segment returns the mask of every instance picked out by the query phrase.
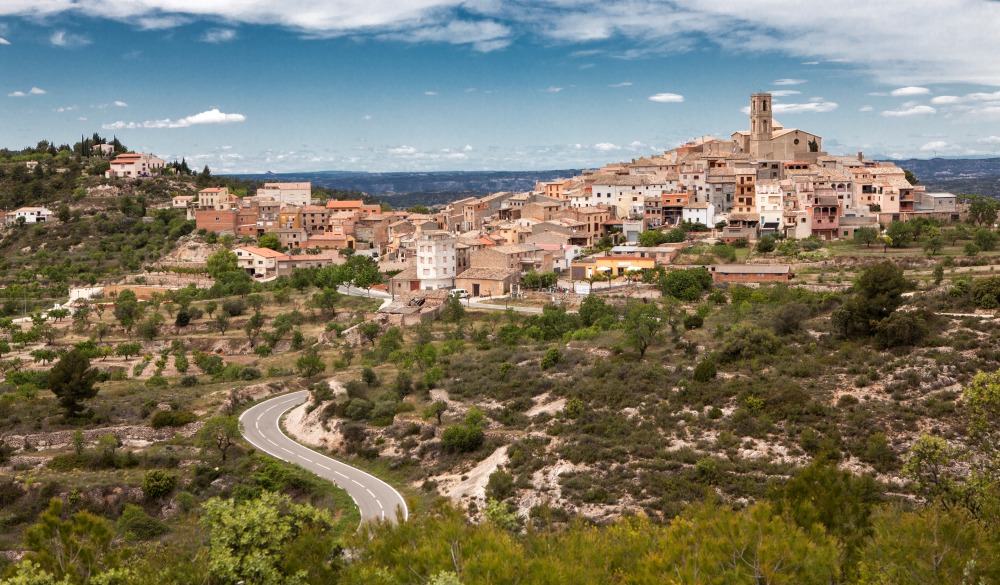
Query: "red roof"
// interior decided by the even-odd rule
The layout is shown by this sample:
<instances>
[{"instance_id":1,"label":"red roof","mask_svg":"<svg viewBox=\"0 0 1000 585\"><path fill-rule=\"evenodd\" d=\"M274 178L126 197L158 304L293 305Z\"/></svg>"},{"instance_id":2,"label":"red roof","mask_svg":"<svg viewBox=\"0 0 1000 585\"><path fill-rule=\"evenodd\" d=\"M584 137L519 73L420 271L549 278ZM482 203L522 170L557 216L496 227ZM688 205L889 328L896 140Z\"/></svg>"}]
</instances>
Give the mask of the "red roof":
<instances>
[{"instance_id":1,"label":"red roof","mask_svg":"<svg viewBox=\"0 0 1000 585\"><path fill-rule=\"evenodd\" d=\"M363 200L331 200L326 203L326 208L359 208L363 206Z\"/></svg>"}]
</instances>

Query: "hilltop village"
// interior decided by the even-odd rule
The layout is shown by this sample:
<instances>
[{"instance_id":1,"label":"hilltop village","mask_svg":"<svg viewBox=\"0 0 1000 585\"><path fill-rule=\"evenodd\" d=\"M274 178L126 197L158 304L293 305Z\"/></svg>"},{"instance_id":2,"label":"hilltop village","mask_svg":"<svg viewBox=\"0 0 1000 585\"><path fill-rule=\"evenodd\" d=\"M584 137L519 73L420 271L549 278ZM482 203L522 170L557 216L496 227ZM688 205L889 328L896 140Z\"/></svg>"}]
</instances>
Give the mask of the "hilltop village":
<instances>
[{"instance_id":1,"label":"hilltop village","mask_svg":"<svg viewBox=\"0 0 1000 585\"><path fill-rule=\"evenodd\" d=\"M205 188L196 195L175 195L171 205L195 221L198 230L254 238L272 234L281 251L249 245L236 250L242 265L254 278L266 281L303 267L321 267L343 262L339 249L380 257L384 271L398 271L391 281L392 292L460 288L475 296L503 295L515 290L524 273L553 271L573 280L615 279L659 265L669 265L683 242L658 247L640 246L639 235L649 230L667 231L683 227L687 239L712 239L729 244L751 245L761 237L828 240L851 239L858 228L870 229L920 217L947 221L960 219L964 207L952 193L932 193L909 181L904 170L892 163L873 161L862 155L834 156L822 151L822 137L801 129L787 128L774 119L771 94L753 94L750 99L750 129L734 132L728 139L705 136L656 156L613 164L566 179L540 183L531 192L503 192L455 201L437 212L417 213L390 210L358 200L330 200L324 205L313 205L309 183L267 183L252 196L238 197L224 187ZM108 177L142 177L161 169L165 162L149 155L123 154L112 161ZM583 255L603 242L613 244L604 253ZM787 278L788 270L765 276L767 280Z\"/></svg>"}]
</instances>

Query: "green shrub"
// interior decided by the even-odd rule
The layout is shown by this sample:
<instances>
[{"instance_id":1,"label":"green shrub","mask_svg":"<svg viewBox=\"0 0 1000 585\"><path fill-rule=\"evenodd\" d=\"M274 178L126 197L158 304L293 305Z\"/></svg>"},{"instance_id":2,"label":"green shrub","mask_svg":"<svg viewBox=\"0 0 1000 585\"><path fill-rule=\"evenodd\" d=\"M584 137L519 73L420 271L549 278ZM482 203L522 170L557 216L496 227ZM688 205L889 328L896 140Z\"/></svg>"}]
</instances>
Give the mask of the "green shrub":
<instances>
[{"instance_id":1,"label":"green shrub","mask_svg":"<svg viewBox=\"0 0 1000 585\"><path fill-rule=\"evenodd\" d=\"M376 387L380 384L380 380L375 372L371 367L366 366L362 368L361 376L361 380L370 388Z\"/></svg>"},{"instance_id":2,"label":"green shrub","mask_svg":"<svg viewBox=\"0 0 1000 585\"><path fill-rule=\"evenodd\" d=\"M154 375L145 381L144 386L151 388L163 388L169 386L169 382L161 375Z\"/></svg>"},{"instance_id":3,"label":"green shrub","mask_svg":"<svg viewBox=\"0 0 1000 585\"><path fill-rule=\"evenodd\" d=\"M150 499L158 499L167 495L172 492L177 482L177 477L161 469L153 469L146 472L142 481L142 489L146 497Z\"/></svg>"},{"instance_id":4,"label":"green shrub","mask_svg":"<svg viewBox=\"0 0 1000 585\"><path fill-rule=\"evenodd\" d=\"M152 428L179 427L188 424L194 421L196 417L193 413L181 410L159 410L152 415L151 424Z\"/></svg>"},{"instance_id":5,"label":"green shrub","mask_svg":"<svg viewBox=\"0 0 1000 585\"><path fill-rule=\"evenodd\" d=\"M709 358L698 363L693 374L693 379L698 382L707 382L715 378L717 374L717 368L713 359Z\"/></svg>"},{"instance_id":6,"label":"green shrub","mask_svg":"<svg viewBox=\"0 0 1000 585\"><path fill-rule=\"evenodd\" d=\"M720 460L713 457L706 457L697 461L695 468L699 480L712 485L718 484L723 477L723 466Z\"/></svg>"},{"instance_id":7,"label":"green shrub","mask_svg":"<svg viewBox=\"0 0 1000 585\"><path fill-rule=\"evenodd\" d=\"M168 531L167 525L146 513L142 508L134 504L126 504L117 523L118 532L127 540L149 541L164 534Z\"/></svg>"},{"instance_id":8,"label":"green shrub","mask_svg":"<svg viewBox=\"0 0 1000 585\"><path fill-rule=\"evenodd\" d=\"M660 278L657 284L664 295L671 296L684 301L694 301L700 298L704 291L712 287L712 277L706 268L693 268L691 269L680 269L670 270Z\"/></svg>"},{"instance_id":9,"label":"green shrub","mask_svg":"<svg viewBox=\"0 0 1000 585\"><path fill-rule=\"evenodd\" d=\"M485 436L481 428L475 425L462 424L449 427L442 433L442 445L446 450L459 453L466 453L474 451L484 444Z\"/></svg>"},{"instance_id":10,"label":"green shrub","mask_svg":"<svg viewBox=\"0 0 1000 585\"><path fill-rule=\"evenodd\" d=\"M197 500L194 495L187 491L183 491L178 493L175 498L182 512L189 512L195 509L197 505Z\"/></svg>"},{"instance_id":11,"label":"green shrub","mask_svg":"<svg viewBox=\"0 0 1000 585\"><path fill-rule=\"evenodd\" d=\"M729 361L766 356L778 351L781 345L779 340L772 331L750 324L743 323L732 328L725 336L721 350L722 356Z\"/></svg>"},{"instance_id":12,"label":"green shrub","mask_svg":"<svg viewBox=\"0 0 1000 585\"><path fill-rule=\"evenodd\" d=\"M697 314L689 314L685 316L683 320L683 324L684 328L690 330L697 329L702 327L704 323L704 318L702 315L695 313Z\"/></svg>"},{"instance_id":13,"label":"green shrub","mask_svg":"<svg viewBox=\"0 0 1000 585\"><path fill-rule=\"evenodd\" d=\"M993 276L993 277L978 278L972 283L970 292L972 301L977 307L987 309L995 309L1000 306L1000 277Z\"/></svg>"},{"instance_id":14,"label":"green shrub","mask_svg":"<svg viewBox=\"0 0 1000 585\"><path fill-rule=\"evenodd\" d=\"M514 478L512 474L502 469L496 469L489 477L486 489L486 498L498 501L502 501L515 494Z\"/></svg>"},{"instance_id":15,"label":"green shrub","mask_svg":"<svg viewBox=\"0 0 1000 585\"><path fill-rule=\"evenodd\" d=\"M916 345L925 339L930 332L923 316L910 312L897 311L877 324L875 334L876 343L881 347L887 349L891 348Z\"/></svg>"},{"instance_id":16,"label":"green shrub","mask_svg":"<svg viewBox=\"0 0 1000 585\"><path fill-rule=\"evenodd\" d=\"M220 374L224 367L224 363L222 357L218 355L205 353L198 351L193 352L194 361L197 367L207 374L212 375Z\"/></svg>"},{"instance_id":17,"label":"green shrub","mask_svg":"<svg viewBox=\"0 0 1000 585\"><path fill-rule=\"evenodd\" d=\"M357 421L364 420L368 418L374 407L373 403L363 398L352 398L347 404L344 410L344 415L349 419Z\"/></svg>"},{"instance_id":18,"label":"green shrub","mask_svg":"<svg viewBox=\"0 0 1000 585\"><path fill-rule=\"evenodd\" d=\"M553 347L547 350L541 361L541 369L547 369L553 367L560 361L562 356L557 348Z\"/></svg>"},{"instance_id":19,"label":"green shrub","mask_svg":"<svg viewBox=\"0 0 1000 585\"><path fill-rule=\"evenodd\" d=\"M228 299L222 302L222 310L230 315L234 317L243 315L246 311L247 306L245 301L241 299Z\"/></svg>"},{"instance_id":20,"label":"green shrub","mask_svg":"<svg viewBox=\"0 0 1000 585\"><path fill-rule=\"evenodd\" d=\"M372 425L381 426L388 426L392 424L395 416L398 411L398 403L390 401L381 401L376 403L369 414L369 418Z\"/></svg>"}]
</instances>

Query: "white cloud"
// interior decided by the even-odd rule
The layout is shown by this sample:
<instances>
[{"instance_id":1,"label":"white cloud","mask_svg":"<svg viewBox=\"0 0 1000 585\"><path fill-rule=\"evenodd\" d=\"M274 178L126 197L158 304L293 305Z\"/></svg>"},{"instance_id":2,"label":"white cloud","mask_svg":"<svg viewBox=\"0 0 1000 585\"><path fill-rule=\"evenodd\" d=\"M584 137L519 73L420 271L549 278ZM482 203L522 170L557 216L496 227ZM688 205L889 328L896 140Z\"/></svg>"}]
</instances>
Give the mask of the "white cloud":
<instances>
[{"instance_id":1,"label":"white cloud","mask_svg":"<svg viewBox=\"0 0 1000 585\"><path fill-rule=\"evenodd\" d=\"M429 96L437 96L439 95L438 92L434 91L426 91L425 90L424 95Z\"/></svg>"},{"instance_id":2,"label":"white cloud","mask_svg":"<svg viewBox=\"0 0 1000 585\"><path fill-rule=\"evenodd\" d=\"M631 87L634 84L631 82L626 81L626 82L615 83L613 84L609 84L608 87L615 88Z\"/></svg>"},{"instance_id":3,"label":"white cloud","mask_svg":"<svg viewBox=\"0 0 1000 585\"><path fill-rule=\"evenodd\" d=\"M980 92L967 94L963 96L956 96L948 95L938 96L931 99L931 103L937 105L946 105L967 103L988 102L1000 102L1000 91L989 93Z\"/></svg>"},{"instance_id":4,"label":"white cloud","mask_svg":"<svg viewBox=\"0 0 1000 585\"><path fill-rule=\"evenodd\" d=\"M390 148L386 150L391 154L402 155L412 155L417 154L418 150L414 147L405 145L402 146Z\"/></svg>"},{"instance_id":5,"label":"white cloud","mask_svg":"<svg viewBox=\"0 0 1000 585\"><path fill-rule=\"evenodd\" d=\"M930 100L932 104L939 105L946 105L958 103L962 102L962 98L958 96L945 95L943 96L936 96Z\"/></svg>"},{"instance_id":6,"label":"white cloud","mask_svg":"<svg viewBox=\"0 0 1000 585\"><path fill-rule=\"evenodd\" d=\"M806 65L810 66L819 65L819 61L805 61L807 62L802 62L802 65Z\"/></svg>"},{"instance_id":7,"label":"white cloud","mask_svg":"<svg viewBox=\"0 0 1000 585\"><path fill-rule=\"evenodd\" d=\"M90 44L90 40L84 36L78 35L62 30L57 30L51 34L50 39L49 39L52 45L59 47L69 48L86 46Z\"/></svg>"},{"instance_id":8,"label":"white cloud","mask_svg":"<svg viewBox=\"0 0 1000 585\"><path fill-rule=\"evenodd\" d=\"M929 89L924 87L910 86L902 87L891 91L890 95L894 97L908 97L920 95L925 95L930 93Z\"/></svg>"},{"instance_id":9,"label":"white cloud","mask_svg":"<svg viewBox=\"0 0 1000 585\"><path fill-rule=\"evenodd\" d=\"M951 148L948 142L942 141L932 141L920 146L919 150L925 152L930 151L945 150Z\"/></svg>"},{"instance_id":10,"label":"white cloud","mask_svg":"<svg viewBox=\"0 0 1000 585\"><path fill-rule=\"evenodd\" d=\"M457 19L434 24L432 18L411 23L402 18L400 22L369 23L367 26L384 26L397 29L378 35L382 38L412 42L443 42L453 44L470 44L476 51L489 52L507 47L511 42L512 30L507 26L491 20L463 20ZM365 25L358 22L359 26L347 26L340 30L336 29L325 31L326 35L350 32L361 32ZM393 8L406 9L406 2L385 3L384 8ZM359 14L344 19L344 24L356 21L359 16L363 18L374 15ZM433 4L436 0L425 0L425 4ZM419 8L414 7L410 9L419 12Z\"/></svg>"},{"instance_id":11,"label":"white cloud","mask_svg":"<svg viewBox=\"0 0 1000 585\"><path fill-rule=\"evenodd\" d=\"M593 149L603 152L621 150L621 147L612 143L599 143L594 145Z\"/></svg>"},{"instance_id":12,"label":"white cloud","mask_svg":"<svg viewBox=\"0 0 1000 585\"><path fill-rule=\"evenodd\" d=\"M102 125L102 129L108 130L131 129L150 129L185 128L197 125L210 125L236 123L241 123L247 119L244 115L236 113L232 114L224 113L214 108L207 111L175 120L167 119L147 121L141 123L120 121Z\"/></svg>"},{"instance_id":13,"label":"white cloud","mask_svg":"<svg viewBox=\"0 0 1000 585\"><path fill-rule=\"evenodd\" d=\"M472 145L466 144L463 148L462 150L465 152L472 152L474 149Z\"/></svg>"},{"instance_id":14,"label":"white cloud","mask_svg":"<svg viewBox=\"0 0 1000 585\"><path fill-rule=\"evenodd\" d=\"M1000 136L993 135L976 140L980 143L991 144L1000 144Z\"/></svg>"},{"instance_id":15,"label":"white cloud","mask_svg":"<svg viewBox=\"0 0 1000 585\"><path fill-rule=\"evenodd\" d=\"M543 91L549 93L557 93L562 91L564 89L561 87L557 87L553 86L547 88L541 91Z\"/></svg>"},{"instance_id":16,"label":"white cloud","mask_svg":"<svg viewBox=\"0 0 1000 585\"><path fill-rule=\"evenodd\" d=\"M113 105L117 107L128 107L127 103L123 101L116 101L112 103L114 104Z\"/></svg>"},{"instance_id":17,"label":"white cloud","mask_svg":"<svg viewBox=\"0 0 1000 585\"><path fill-rule=\"evenodd\" d=\"M911 116L932 114L936 113L936 109L930 106L922 105L903 104L903 105L900 109L883 111L881 115L887 117L904 117Z\"/></svg>"},{"instance_id":18,"label":"white cloud","mask_svg":"<svg viewBox=\"0 0 1000 585\"><path fill-rule=\"evenodd\" d=\"M155 16L139 17L135 21L141 30L161 30L173 28L191 23L191 18L174 15L153 15Z\"/></svg>"},{"instance_id":19,"label":"white cloud","mask_svg":"<svg viewBox=\"0 0 1000 585\"><path fill-rule=\"evenodd\" d=\"M773 85L780 86L798 85L806 83L808 81L800 79L784 78L773 81Z\"/></svg>"},{"instance_id":20,"label":"white cloud","mask_svg":"<svg viewBox=\"0 0 1000 585\"><path fill-rule=\"evenodd\" d=\"M48 94L45 90L37 87L33 87L26 92L19 90L8 93L8 97L23 97L43 95Z\"/></svg>"},{"instance_id":21,"label":"white cloud","mask_svg":"<svg viewBox=\"0 0 1000 585\"><path fill-rule=\"evenodd\" d=\"M648 97L649 101L660 103L680 103L684 101L684 96L679 94L671 93L658 93Z\"/></svg>"},{"instance_id":22,"label":"white cloud","mask_svg":"<svg viewBox=\"0 0 1000 585\"><path fill-rule=\"evenodd\" d=\"M834 102L824 101L811 101L808 103L777 103L773 104L773 113L778 114L818 113L826 113L834 111L838 108L838 104Z\"/></svg>"},{"instance_id":23,"label":"white cloud","mask_svg":"<svg viewBox=\"0 0 1000 585\"><path fill-rule=\"evenodd\" d=\"M874 108L870 105L865 105L860 107L858 111L861 112L870 112L874 110Z\"/></svg>"},{"instance_id":24,"label":"white cloud","mask_svg":"<svg viewBox=\"0 0 1000 585\"><path fill-rule=\"evenodd\" d=\"M232 29L210 29L205 32L201 38L202 42L217 44L231 41L236 38L236 31Z\"/></svg>"},{"instance_id":25,"label":"white cloud","mask_svg":"<svg viewBox=\"0 0 1000 585\"><path fill-rule=\"evenodd\" d=\"M7 39L0 37L0 45L4 45L7 46L11 45L10 41L7 40Z\"/></svg>"},{"instance_id":26,"label":"white cloud","mask_svg":"<svg viewBox=\"0 0 1000 585\"><path fill-rule=\"evenodd\" d=\"M801 94L801 91L791 90L776 90L769 93L774 97L787 97Z\"/></svg>"},{"instance_id":27,"label":"white cloud","mask_svg":"<svg viewBox=\"0 0 1000 585\"><path fill-rule=\"evenodd\" d=\"M362 116L362 120L367 121L368 121L372 120L372 116L369 114L365 114Z\"/></svg>"},{"instance_id":28,"label":"white cloud","mask_svg":"<svg viewBox=\"0 0 1000 585\"><path fill-rule=\"evenodd\" d=\"M10 0L0 3L0 17L22 17L45 21L72 21L74 17L112 19L144 28L166 28L196 21L283 27L309 37L355 36L468 45L479 51L501 50L517 39L539 39L577 45L579 54L594 50L587 42L613 40L623 56L679 53L703 48L706 38L732 53L764 55L778 53L808 64L847 63L881 83L898 87L945 83L967 83L1000 87L1000 70L993 64L1000 51L1000 38L995 29L1000 19L1000 3L992 0L937 0L930 2L887 0L865 4L865 17L859 19L855 4L842 0L809 3L809 10L790 10L784 2L753 2L749 9L746 0L591 0L532 2L492 0L321 1L254 0L250 2L183 0ZM53 39L65 44L69 38L65 33Z\"/></svg>"},{"instance_id":29,"label":"white cloud","mask_svg":"<svg viewBox=\"0 0 1000 585\"><path fill-rule=\"evenodd\" d=\"M60 113L71 112L77 110L77 106L73 106L59 107L54 110L55 112Z\"/></svg>"}]
</instances>

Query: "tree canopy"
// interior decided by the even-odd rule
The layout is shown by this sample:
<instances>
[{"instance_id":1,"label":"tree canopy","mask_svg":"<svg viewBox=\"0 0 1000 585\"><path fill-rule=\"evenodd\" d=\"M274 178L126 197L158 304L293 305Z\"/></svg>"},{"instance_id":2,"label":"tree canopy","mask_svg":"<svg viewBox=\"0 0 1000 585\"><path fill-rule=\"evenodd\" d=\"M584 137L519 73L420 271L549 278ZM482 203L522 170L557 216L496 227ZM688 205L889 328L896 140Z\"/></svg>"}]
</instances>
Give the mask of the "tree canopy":
<instances>
[{"instance_id":1,"label":"tree canopy","mask_svg":"<svg viewBox=\"0 0 1000 585\"><path fill-rule=\"evenodd\" d=\"M90 368L90 360L81 350L74 348L62 356L49 373L48 381L50 390L57 396L67 418L77 417L83 412L84 407L81 401L95 397L98 392L96 385L99 374L98 370Z\"/></svg>"}]
</instances>

